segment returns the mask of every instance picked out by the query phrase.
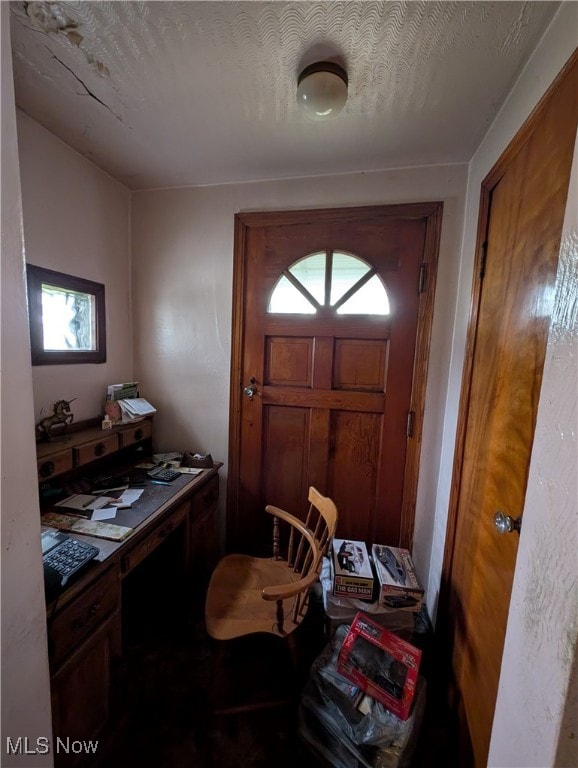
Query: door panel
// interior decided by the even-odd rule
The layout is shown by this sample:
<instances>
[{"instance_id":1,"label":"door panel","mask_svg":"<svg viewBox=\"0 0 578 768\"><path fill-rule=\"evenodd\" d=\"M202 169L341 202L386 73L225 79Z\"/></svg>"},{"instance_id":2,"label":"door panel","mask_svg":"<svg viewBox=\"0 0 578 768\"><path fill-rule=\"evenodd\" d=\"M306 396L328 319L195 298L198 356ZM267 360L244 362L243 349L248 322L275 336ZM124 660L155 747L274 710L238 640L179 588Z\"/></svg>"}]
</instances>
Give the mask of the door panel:
<instances>
[{"instance_id":1,"label":"door panel","mask_svg":"<svg viewBox=\"0 0 578 768\"><path fill-rule=\"evenodd\" d=\"M264 383L268 385L291 386L312 387L313 352L314 340L310 338L297 338L269 337L265 340L267 345Z\"/></svg>"},{"instance_id":2,"label":"door panel","mask_svg":"<svg viewBox=\"0 0 578 768\"><path fill-rule=\"evenodd\" d=\"M523 509L552 303L561 234L578 119L578 69L575 58L484 182L482 201L480 251L485 252L474 287L474 308L468 340L468 359L464 379L445 565L449 606L448 625L454 690L462 721L463 750L476 766L486 766L518 544L518 533L499 535L494 524L494 513L499 510L516 519Z\"/></svg>"},{"instance_id":3,"label":"door panel","mask_svg":"<svg viewBox=\"0 0 578 768\"><path fill-rule=\"evenodd\" d=\"M267 502L300 514L305 511L309 484L334 498L340 510L339 536L401 544L401 530L412 531L412 520L403 522L404 509L413 511L417 475L409 473L408 485L404 487L405 462L419 451L421 423L409 440L406 433L408 410L422 411L436 264L441 204L380 208L239 215L237 223L234 348L232 365L231 420L227 537L229 549L267 552L270 547L270 520L264 520L263 507ZM367 283L374 273L384 284L390 308L390 314L341 314L330 302L339 294L346 300L357 285L359 267L355 266L350 286L344 277L338 292L332 288L334 251L341 271L350 255L368 264ZM267 310L276 285L281 278L299 287L297 276L308 274L302 260L313 254L317 283L308 290L315 308L310 314ZM426 265L430 272L420 295L420 272ZM255 386L255 393L242 394L248 385ZM421 362L414 379L414 360Z\"/></svg>"},{"instance_id":4,"label":"door panel","mask_svg":"<svg viewBox=\"0 0 578 768\"><path fill-rule=\"evenodd\" d=\"M388 345L386 340L336 339L335 348L335 362L333 380L333 390L359 390L380 392L385 390L385 382L387 378L387 353Z\"/></svg>"},{"instance_id":5,"label":"door panel","mask_svg":"<svg viewBox=\"0 0 578 768\"><path fill-rule=\"evenodd\" d=\"M263 437L263 478L266 498L273 498L278 494L290 504L291 509L301 509L303 494L302 479L305 475L306 468L309 460L308 451L308 441L311 430L311 410L306 408L289 408L272 405L265 409ZM266 524L270 525L270 519L267 515Z\"/></svg>"},{"instance_id":6,"label":"door panel","mask_svg":"<svg viewBox=\"0 0 578 768\"><path fill-rule=\"evenodd\" d=\"M378 467L380 456L380 440L383 416L379 413L359 413L347 411L333 411L330 445L328 484L336 498L341 501L340 527L348 531L348 538L364 541L372 541L373 531L371 527L372 513L377 501L379 472Z\"/></svg>"}]
</instances>

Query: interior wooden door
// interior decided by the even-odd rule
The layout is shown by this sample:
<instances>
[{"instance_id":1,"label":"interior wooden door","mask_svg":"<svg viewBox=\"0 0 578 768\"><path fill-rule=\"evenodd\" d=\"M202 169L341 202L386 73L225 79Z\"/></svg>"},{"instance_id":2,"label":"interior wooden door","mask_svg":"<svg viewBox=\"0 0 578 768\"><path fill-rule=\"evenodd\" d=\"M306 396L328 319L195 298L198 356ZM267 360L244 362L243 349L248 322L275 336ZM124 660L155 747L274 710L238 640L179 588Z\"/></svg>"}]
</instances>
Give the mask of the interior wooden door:
<instances>
[{"instance_id":1,"label":"interior wooden door","mask_svg":"<svg viewBox=\"0 0 578 768\"><path fill-rule=\"evenodd\" d=\"M523 510L550 317L552 313L555 277L578 118L578 73L575 59L555 84L483 184L480 220L479 253L466 370L464 377L445 568L449 592L449 634L453 683L461 724L463 765L485 766L487 761L519 536L516 531L500 536L493 519L498 510L516 520Z\"/></svg>"},{"instance_id":2,"label":"interior wooden door","mask_svg":"<svg viewBox=\"0 0 578 768\"><path fill-rule=\"evenodd\" d=\"M267 552L271 545L271 523L262 512L267 502L300 514L305 508L310 484L334 499L340 511L339 536L394 544L407 543L411 532L427 355L441 210L441 204L294 212L283 214L241 214L237 221L234 354L232 367L231 430L227 529L229 548ZM418 415L408 436L408 416L413 411ZM288 304L277 301L283 290Z\"/></svg>"}]
</instances>

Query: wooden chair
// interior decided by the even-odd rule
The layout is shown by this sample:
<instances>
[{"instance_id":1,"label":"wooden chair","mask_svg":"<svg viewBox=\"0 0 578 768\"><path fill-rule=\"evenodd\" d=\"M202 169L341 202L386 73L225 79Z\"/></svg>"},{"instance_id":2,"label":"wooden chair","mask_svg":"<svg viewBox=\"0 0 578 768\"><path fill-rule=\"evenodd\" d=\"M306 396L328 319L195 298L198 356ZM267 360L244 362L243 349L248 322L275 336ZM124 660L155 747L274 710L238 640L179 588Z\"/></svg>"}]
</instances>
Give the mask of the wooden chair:
<instances>
[{"instance_id":1,"label":"wooden chair","mask_svg":"<svg viewBox=\"0 0 578 768\"><path fill-rule=\"evenodd\" d=\"M273 557L262 558L239 554L227 555L219 562L210 580L205 605L205 617L208 634L216 640L226 641L257 633L266 633L286 640L294 664L298 665L298 655L293 633L300 626L307 612L310 589L318 579L323 557L335 533L338 517L337 508L332 500L311 487L308 496L310 504L305 522L287 512L269 504L265 509L273 518ZM241 708L247 711L250 705Z\"/></svg>"}]
</instances>

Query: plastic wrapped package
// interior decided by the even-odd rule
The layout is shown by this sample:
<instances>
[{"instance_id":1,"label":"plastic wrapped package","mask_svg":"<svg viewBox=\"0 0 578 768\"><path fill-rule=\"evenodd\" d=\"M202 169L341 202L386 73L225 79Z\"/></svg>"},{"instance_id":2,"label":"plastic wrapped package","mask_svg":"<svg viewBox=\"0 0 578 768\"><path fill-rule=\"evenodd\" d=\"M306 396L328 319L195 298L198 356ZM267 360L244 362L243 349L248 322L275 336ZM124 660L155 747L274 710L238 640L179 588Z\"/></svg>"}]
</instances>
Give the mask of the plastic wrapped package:
<instances>
[{"instance_id":1,"label":"plastic wrapped package","mask_svg":"<svg viewBox=\"0 0 578 768\"><path fill-rule=\"evenodd\" d=\"M336 768L409 768L423 719L425 709L426 687L424 679L420 676L409 719L403 721L375 700L369 698L369 711L365 715L358 711L352 684L337 672L337 659L344 638L348 630L348 625L339 627L330 642L312 665L311 673L302 695L299 712L299 734L302 741L312 753L319 756Z\"/></svg>"}]
</instances>

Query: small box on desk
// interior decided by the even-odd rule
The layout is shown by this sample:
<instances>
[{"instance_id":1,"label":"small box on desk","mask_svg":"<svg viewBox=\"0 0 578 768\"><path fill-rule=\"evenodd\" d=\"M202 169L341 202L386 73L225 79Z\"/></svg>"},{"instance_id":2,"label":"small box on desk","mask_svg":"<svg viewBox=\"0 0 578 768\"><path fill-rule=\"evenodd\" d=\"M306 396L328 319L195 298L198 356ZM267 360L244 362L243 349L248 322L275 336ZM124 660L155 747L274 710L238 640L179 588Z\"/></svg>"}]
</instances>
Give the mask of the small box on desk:
<instances>
[{"instance_id":1,"label":"small box on desk","mask_svg":"<svg viewBox=\"0 0 578 768\"><path fill-rule=\"evenodd\" d=\"M424 595L424 589L420 586L409 550L376 544L372 547L373 560L380 587L379 594L379 604L392 609L415 611L419 611L422 606Z\"/></svg>"},{"instance_id":2,"label":"small box on desk","mask_svg":"<svg viewBox=\"0 0 578 768\"><path fill-rule=\"evenodd\" d=\"M406 720L409 716L417 682L422 651L371 620L360 611L356 616L344 640L339 654L337 668L339 673L357 685L371 697L377 700L402 720Z\"/></svg>"},{"instance_id":3,"label":"small box on desk","mask_svg":"<svg viewBox=\"0 0 578 768\"><path fill-rule=\"evenodd\" d=\"M373 591L374 579L365 543L357 541L334 539L333 544L333 595L362 599L371 600Z\"/></svg>"}]
</instances>

